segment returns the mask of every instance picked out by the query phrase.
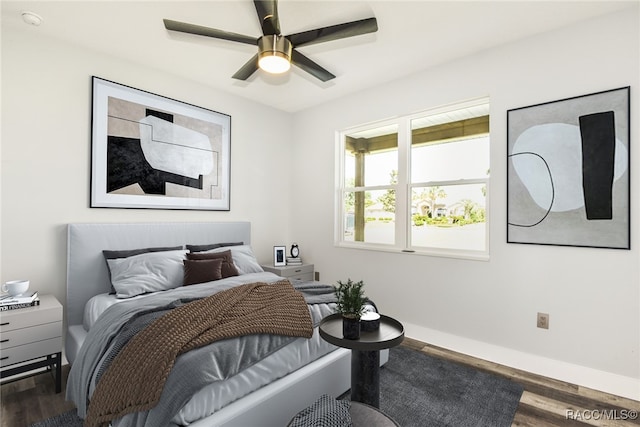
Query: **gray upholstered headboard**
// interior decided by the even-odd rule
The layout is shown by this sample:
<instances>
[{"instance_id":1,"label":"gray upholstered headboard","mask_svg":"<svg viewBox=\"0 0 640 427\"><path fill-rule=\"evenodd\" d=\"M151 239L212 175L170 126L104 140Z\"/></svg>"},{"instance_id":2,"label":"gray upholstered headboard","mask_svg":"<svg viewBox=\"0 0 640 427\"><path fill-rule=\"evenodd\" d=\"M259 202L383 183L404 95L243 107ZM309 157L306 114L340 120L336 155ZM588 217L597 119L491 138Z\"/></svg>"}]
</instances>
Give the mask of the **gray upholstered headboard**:
<instances>
[{"instance_id":1,"label":"gray upholstered headboard","mask_svg":"<svg viewBox=\"0 0 640 427\"><path fill-rule=\"evenodd\" d=\"M68 325L82 324L84 307L90 298L100 293L110 292L110 285L106 263L102 254L103 250L135 249L139 248L173 246L191 244L204 244L230 242L243 242L250 245L250 222L212 222L210 223L136 223L68 224L67 260L67 299L66 312Z\"/></svg>"}]
</instances>

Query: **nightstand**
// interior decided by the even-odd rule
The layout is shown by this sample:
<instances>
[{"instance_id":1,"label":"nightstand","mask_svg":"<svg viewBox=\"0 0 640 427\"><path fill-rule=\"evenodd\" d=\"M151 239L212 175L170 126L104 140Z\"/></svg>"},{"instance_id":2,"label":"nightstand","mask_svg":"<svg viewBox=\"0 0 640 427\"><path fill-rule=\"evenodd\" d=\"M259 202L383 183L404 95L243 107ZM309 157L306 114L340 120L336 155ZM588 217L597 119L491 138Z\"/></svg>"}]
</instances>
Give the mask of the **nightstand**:
<instances>
[{"instance_id":1,"label":"nightstand","mask_svg":"<svg viewBox=\"0 0 640 427\"><path fill-rule=\"evenodd\" d=\"M61 369L62 327L63 311L62 306L52 295L42 295L40 299L40 305L31 307L4 311L0 312L0 379L28 372L45 367L54 372L56 393L61 392ZM37 372L32 375L41 373Z\"/></svg>"},{"instance_id":2,"label":"nightstand","mask_svg":"<svg viewBox=\"0 0 640 427\"><path fill-rule=\"evenodd\" d=\"M266 271L271 272L280 276L286 278L290 280L295 280L314 281L314 264L303 264L301 265L293 265L281 266L275 267L271 265L262 265L262 268Z\"/></svg>"}]
</instances>

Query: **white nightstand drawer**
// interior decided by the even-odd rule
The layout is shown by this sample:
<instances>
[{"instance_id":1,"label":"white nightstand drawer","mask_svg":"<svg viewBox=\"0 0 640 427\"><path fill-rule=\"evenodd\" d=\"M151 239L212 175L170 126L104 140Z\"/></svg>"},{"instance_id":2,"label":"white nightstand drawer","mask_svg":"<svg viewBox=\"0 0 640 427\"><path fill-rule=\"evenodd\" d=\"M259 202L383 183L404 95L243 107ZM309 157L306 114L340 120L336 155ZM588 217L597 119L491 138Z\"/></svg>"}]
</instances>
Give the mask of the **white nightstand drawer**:
<instances>
[{"instance_id":1,"label":"white nightstand drawer","mask_svg":"<svg viewBox=\"0 0 640 427\"><path fill-rule=\"evenodd\" d=\"M0 312L0 332L4 333L8 331L25 328L58 321L62 321L63 314L61 305L55 298L49 295L42 296L40 305L32 307L5 311Z\"/></svg>"},{"instance_id":2,"label":"white nightstand drawer","mask_svg":"<svg viewBox=\"0 0 640 427\"><path fill-rule=\"evenodd\" d=\"M278 267L266 265L262 266L265 271L272 272L284 278L291 280L303 280L314 281L314 264L304 264L302 265L296 265L278 266Z\"/></svg>"},{"instance_id":3,"label":"white nightstand drawer","mask_svg":"<svg viewBox=\"0 0 640 427\"><path fill-rule=\"evenodd\" d=\"M309 273L305 273L295 274L290 276L286 276L287 279L292 280L296 280L313 281L313 272L307 272Z\"/></svg>"},{"instance_id":4,"label":"white nightstand drawer","mask_svg":"<svg viewBox=\"0 0 640 427\"><path fill-rule=\"evenodd\" d=\"M0 353L0 367L3 367L36 358L60 352L62 345L62 337L53 338L45 340L10 348L1 350Z\"/></svg>"},{"instance_id":5,"label":"white nightstand drawer","mask_svg":"<svg viewBox=\"0 0 640 427\"><path fill-rule=\"evenodd\" d=\"M4 332L0 336L0 350L4 350L10 348L49 339L54 338L58 338L62 336L62 322L54 322L46 324Z\"/></svg>"},{"instance_id":6,"label":"white nightstand drawer","mask_svg":"<svg viewBox=\"0 0 640 427\"><path fill-rule=\"evenodd\" d=\"M314 269L314 265L310 264L305 265L295 266L286 266L286 268L282 268L281 273L282 277L290 277L313 273Z\"/></svg>"}]
</instances>

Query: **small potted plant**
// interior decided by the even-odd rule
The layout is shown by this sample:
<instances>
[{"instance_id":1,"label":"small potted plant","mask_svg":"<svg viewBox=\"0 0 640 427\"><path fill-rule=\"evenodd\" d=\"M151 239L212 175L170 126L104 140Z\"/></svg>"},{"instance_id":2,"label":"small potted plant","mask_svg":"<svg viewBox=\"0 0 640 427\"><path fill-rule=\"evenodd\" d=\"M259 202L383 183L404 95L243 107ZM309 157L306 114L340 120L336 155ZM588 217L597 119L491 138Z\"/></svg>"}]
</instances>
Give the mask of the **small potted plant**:
<instances>
[{"instance_id":1,"label":"small potted plant","mask_svg":"<svg viewBox=\"0 0 640 427\"><path fill-rule=\"evenodd\" d=\"M338 286L335 287L335 295L337 299L336 311L342 314L343 322L343 336L347 339L358 339L360 335L360 318L364 310L364 306L367 300L364 295L363 288L364 284L362 281L354 282L349 278L346 283L339 281L337 282Z\"/></svg>"}]
</instances>

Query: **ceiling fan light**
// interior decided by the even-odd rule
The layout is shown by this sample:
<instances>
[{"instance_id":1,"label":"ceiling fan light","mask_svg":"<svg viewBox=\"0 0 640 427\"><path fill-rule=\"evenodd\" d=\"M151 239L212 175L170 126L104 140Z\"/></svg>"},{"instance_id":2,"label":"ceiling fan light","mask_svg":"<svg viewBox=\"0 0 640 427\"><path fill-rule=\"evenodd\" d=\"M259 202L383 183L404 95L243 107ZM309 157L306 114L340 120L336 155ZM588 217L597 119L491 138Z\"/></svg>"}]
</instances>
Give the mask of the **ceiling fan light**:
<instances>
[{"instance_id":1,"label":"ceiling fan light","mask_svg":"<svg viewBox=\"0 0 640 427\"><path fill-rule=\"evenodd\" d=\"M290 69L291 54L292 48L291 43L283 36L270 35L264 36L259 40L259 57L258 64L260 68L267 72L274 74L284 73Z\"/></svg>"},{"instance_id":2,"label":"ceiling fan light","mask_svg":"<svg viewBox=\"0 0 640 427\"><path fill-rule=\"evenodd\" d=\"M259 67L265 71L274 74L278 74L286 72L290 69L290 63L288 59L282 54L278 52L265 54L260 56L259 63Z\"/></svg>"}]
</instances>

